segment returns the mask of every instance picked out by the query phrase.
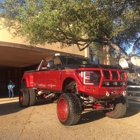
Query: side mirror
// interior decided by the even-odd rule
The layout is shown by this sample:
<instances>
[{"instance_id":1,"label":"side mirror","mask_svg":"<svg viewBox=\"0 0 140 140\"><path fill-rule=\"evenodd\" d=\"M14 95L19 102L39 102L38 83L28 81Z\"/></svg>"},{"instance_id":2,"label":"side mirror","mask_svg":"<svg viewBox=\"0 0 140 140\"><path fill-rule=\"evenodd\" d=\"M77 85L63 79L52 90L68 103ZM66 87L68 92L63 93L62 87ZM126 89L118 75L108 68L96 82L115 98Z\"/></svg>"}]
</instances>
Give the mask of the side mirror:
<instances>
[{"instance_id":1,"label":"side mirror","mask_svg":"<svg viewBox=\"0 0 140 140\"><path fill-rule=\"evenodd\" d=\"M53 68L54 66L54 62L55 61L51 60L47 63L47 68Z\"/></svg>"}]
</instances>

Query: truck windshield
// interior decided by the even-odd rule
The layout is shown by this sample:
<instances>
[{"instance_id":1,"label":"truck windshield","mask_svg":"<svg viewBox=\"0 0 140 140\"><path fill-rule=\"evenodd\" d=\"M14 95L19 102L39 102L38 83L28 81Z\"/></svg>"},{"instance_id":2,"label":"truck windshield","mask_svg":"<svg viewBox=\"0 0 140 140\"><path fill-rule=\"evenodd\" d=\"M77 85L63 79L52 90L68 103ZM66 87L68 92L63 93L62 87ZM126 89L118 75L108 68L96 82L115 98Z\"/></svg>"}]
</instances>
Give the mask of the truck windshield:
<instances>
[{"instance_id":1,"label":"truck windshield","mask_svg":"<svg viewBox=\"0 0 140 140\"><path fill-rule=\"evenodd\" d=\"M61 61L62 61L64 65L83 65L90 64L89 60L85 58L76 57L72 56L61 56Z\"/></svg>"}]
</instances>

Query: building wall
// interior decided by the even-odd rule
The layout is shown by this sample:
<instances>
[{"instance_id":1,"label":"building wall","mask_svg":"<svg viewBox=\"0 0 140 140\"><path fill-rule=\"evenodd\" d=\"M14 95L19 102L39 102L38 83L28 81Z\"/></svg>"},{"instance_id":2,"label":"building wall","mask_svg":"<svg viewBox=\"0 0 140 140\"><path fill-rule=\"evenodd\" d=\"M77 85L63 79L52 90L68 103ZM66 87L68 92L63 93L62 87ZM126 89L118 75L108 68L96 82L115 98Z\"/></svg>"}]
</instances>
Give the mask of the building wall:
<instances>
[{"instance_id":1,"label":"building wall","mask_svg":"<svg viewBox=\"0 0 140 140\"><path fill-rule=\"evenodd\" d=\"M0 69L0 96L7 96L8 98L8 94L7 85L10 79L14 82L16 86L15 85L14 92L15 90L15 95L19 95L18 94L20 87L20 81L23 74L25 70L29 70L29 67L25 67L23 68L9 68L11 69L4 68ZM87 57L89 57L89 53L88 48L82 51L79 51L77 47L78 46L72 46L63 48L60 48L60 43L47 44L47 43L44 45L38 45L34 46L34 47L41 48L46 49L51 51L52 50L54 51L70 53L74 55L79 55ZM25 38L17 37L13 37L11 33L1 25L0 26L0 42L7 42L17 44L21 44L26 46L27 47L33 47L33 46L30 45L28 41L27 43L25 40ZM2 46L0 46L0 47L4 47ZM2 61L1 59L0 61ZM8 52L8 49L7 50Z\"/></svg>"},{"instance_id":2,"label":"building wall","mask_svg":"<svg viewBox=\"0 0 140 140\"><path fill-rule=\"evenodd\" d=\"M45 45L39 45L39 44L34 47L36 47L43 48L55 51L65 52L72 53L72 54L85 56L85 50L83 51L79 51L76 45L70 46L71 47L66 47L62 49L61 47L60 49L60 43L56 43L50 44L46 43ZM27 45L27 47L31 47L31 46L27 41L26 43L25 38L17 37L13 37L11 33L6 29L1 26L3 25L0 25L0 41L5 42L15 43L25 45Z\"/></svg>"}]
</instances>

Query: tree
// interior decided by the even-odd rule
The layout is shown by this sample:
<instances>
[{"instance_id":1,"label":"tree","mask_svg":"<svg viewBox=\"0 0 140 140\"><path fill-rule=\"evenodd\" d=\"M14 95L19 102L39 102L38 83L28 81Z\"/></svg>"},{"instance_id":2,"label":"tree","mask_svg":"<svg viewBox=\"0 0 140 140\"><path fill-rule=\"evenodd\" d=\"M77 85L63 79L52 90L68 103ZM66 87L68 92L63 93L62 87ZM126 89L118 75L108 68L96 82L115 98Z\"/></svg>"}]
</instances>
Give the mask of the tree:
<instances>
[{"instance_id":1,"label":"tree","mask_svg":"<svg viewBox=\"0 0 140 140\"><path fill-rule=\"evenodd\" d=\"M128 59L128 55L125 54L131 44L134 43L134 49L137 53L137 55L140 54L139 44L140 28L140 23L139 25L140 17L140 4L139 0L50 0L3 0L0 5L1 11L1 16L5 18L4 23L5 27L11 29L15 29L14 34L26 37L28 41L33 44L44 44L45 42L50 43L60 42L63 46L67 45L69 46L75 44L79 48L80 52L93 43L98 43L102 45L107 45L117 52L118 55L123 54L122 56ZM131 54L134 55L135 53Z\"/></svg>"}]
</instances>

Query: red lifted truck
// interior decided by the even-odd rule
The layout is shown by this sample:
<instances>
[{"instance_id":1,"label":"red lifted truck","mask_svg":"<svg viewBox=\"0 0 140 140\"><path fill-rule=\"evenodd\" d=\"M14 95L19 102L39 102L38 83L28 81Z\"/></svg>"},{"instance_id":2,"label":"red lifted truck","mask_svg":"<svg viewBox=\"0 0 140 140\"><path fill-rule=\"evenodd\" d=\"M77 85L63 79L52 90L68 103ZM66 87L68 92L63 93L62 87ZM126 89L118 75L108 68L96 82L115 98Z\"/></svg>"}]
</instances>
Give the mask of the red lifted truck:
<instances>
[{"instance_id":1,"label":"red lifted truck","mask_svg":"<svg viewBox=\"0 0 140 140\"><path fill-rule=\"evenodd\" d=\"M50 57L42 60L36 70L30 71L26 71L23 76L21 84L21 88L19 96L19 100L20 106L26 107L34 105L36 100L40 98L51 98L57 101L57 115L60 122L64 125L73 125L78 123L80 119L82 111L90 107L94 111L104 111L106 116L113 118L119 118L124 116L126 112L127 108L125 99L126 89L127 76L126 72L119 67L115 66L110 66L104 65L92 64L85 58L67 55L55 55L57 56Z\"/></svg>"}]
</instances>

